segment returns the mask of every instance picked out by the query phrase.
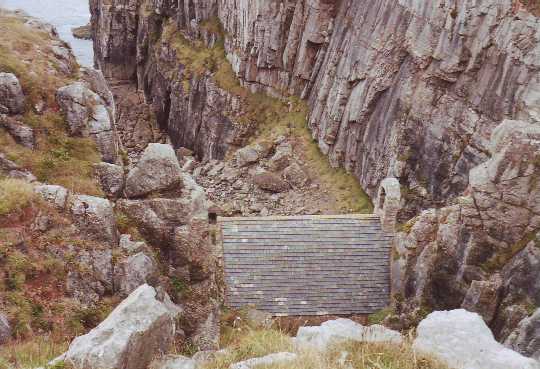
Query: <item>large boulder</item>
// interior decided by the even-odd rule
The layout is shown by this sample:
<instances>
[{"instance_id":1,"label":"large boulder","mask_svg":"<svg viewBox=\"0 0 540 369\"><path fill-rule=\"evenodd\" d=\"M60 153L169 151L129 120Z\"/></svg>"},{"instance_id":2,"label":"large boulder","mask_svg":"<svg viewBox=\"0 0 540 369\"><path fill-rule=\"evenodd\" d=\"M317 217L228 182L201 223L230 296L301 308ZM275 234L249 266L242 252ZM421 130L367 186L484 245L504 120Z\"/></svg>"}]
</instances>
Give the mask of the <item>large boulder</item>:
<instances>
[{"instance_id":1,"label":"large boulder","mask_svg":"<svg viewBox=\"0 0 540 369\"><path fill-rule=\"evenodd\" d=\"M24 96L21 85L19 81L15 75L11 73L0 73L0 113L18 114L24 112Z\"/></svg>"},{"instance_id":2,"label":"large boulder","mask_svg":"<svg viewBox=\"0 0 540 369\"><path fill-rule=\"evenodd\" d=\"M145 196L153 192L158 192L170 190L176 187L181 187L182 181L182 171L175 153L171 145L154 143L150 143L146 148L140 160L135 167L129 172L126 180L125 195L129 198L136 198Z\"/></svg>"},{"instance_id":3,"label":"large boulder","mask_svg":"<svg viewBox=\"0 0 540 369\"><path fill-rule=\"evenodd\" d=\"M88 249L77 247L72 245L68 247L72 263L77 267L69 269L66 281L66 289L69 295L85 305L89 305L96 304L104 295L113 293L113 256L111 247L89 247Z\"/></svg>"},{"instance_id":4,"label":"large boulder","mask_svg":"<svg viewBox=\"0 0 540 369\"><path fill-rule=\"evenodd\" d=\"M198 363L194 360L190 358L184 356L178 355L168 355L156 361L151 364L150 369L198 369Z\"/></svg>"},{"instance_id":5,"label":"large boulder","mask_svg":"<svg viewBox=\"0 0 540 369\"><path fill-rule=\"evenodd\" d=\"M514 332L512 332L505 342L506 346L526 356L534 358L540 361L540 307L530 316L522 320Z\"/></svg>"},{"instance_id":6,"label":"large boulder","mask_svg":"<svg viewBox=\"0 0 540 369\"><path fill-rule=\"evenodd\" d=\"M150 283L152 280L158 273L158 269L154 260L143 252L139 252L122 260L115 265L114 273L115 289L122 295L126 296L143 284Z\"/></svg>"},{"instance_id":7,"label":"large boulder","mask_svg":"<svg viewBox=\"0 0 540 369\"><path fill-rule=\"evenodd\" d=\"M319 326L312 326L300 327L294 342L301 347L314 347L318 349L327 349L330 345L344 341L351 340L361 342L385 342L395 344L399 344L404 340L399 332L387 328L381 325L364 326L349 319L340 318L335 320L326 321Z\"/></svg>"},{"instance_id":8,"label":"large boulder","mask_svg":"<svg viewBox=\"0 0 540 369\"><path fill-rule=\"evenodd\" d=\"M71 136L92 137L95 141L102 156L102 160L106 162L114 163L117 158L118 150L112 117L104 102L101 97L86 87L84 83L80 82L76 82L69 85L62 87L57 91L56 96L57 101L63 111L64 111Z\"/></svg>"},{"instance_id":9,"label":"large boulder","mask_svg":"<svg viewBox=\"0 0 540 369\"><path fill-rule=\"evenodd\" d=\"M263 171L256 173L253 177L253 181L256 186L261 189L269 192L276 193L283 192L289 190L290 188L289 184L278 175L268 171Z\"/></svg>"},{"instance_id":10,"label":"large boulder","mask_svg":"<svg viewBox=\"0 0 540 369\"><path fill-rule=\"evenodd\" d=\"M65 356L65 363L75 369L146 369L150 363L156 356L167 352L172 344L175 332L175 325L174 320L177 312L156 298L156 291L148 285L143 285L130 294L102 323L85 335L76 338L71 344Z\"/></svg>"},{"instance_id":11,"label":"large boulder","mask_svg":"<svg viewBox=\"0 0 540 369\"><path fill-rule=\"evenodd\" d=\"M73 195L69 201L69 207L74 221L81 231L85 233L87 237L100 241L104 241L115 246L118 242L118 232L111 202L107 199L85 195Z\"/></svg>"},{"instance_id":12,"label":"large boulder","mask_svg":"<svg viewBox=\"0 0 540 369\"><path fill-rule=\"evenodd\" d=\"M417 336L413 345L414 349L435 357L447 364L450 368L479 369L540 369L540 363L532 359L523 356L516 352L506 348L495 340L492 333L483 320L478 314L469 312L463 309L458 310L433 312L425 319L421 321L417 329Z\"/></svg>"}]
</instances>

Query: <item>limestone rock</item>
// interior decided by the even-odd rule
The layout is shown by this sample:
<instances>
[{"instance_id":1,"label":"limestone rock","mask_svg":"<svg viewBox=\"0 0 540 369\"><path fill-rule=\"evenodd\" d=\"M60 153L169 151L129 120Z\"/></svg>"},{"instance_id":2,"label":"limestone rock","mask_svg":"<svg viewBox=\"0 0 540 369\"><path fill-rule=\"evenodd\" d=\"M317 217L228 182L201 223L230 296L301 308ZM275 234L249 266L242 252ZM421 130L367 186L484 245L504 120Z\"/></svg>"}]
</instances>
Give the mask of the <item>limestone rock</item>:
<instances>
[{"instance_id":1,"label":"limestone rock","mask_svg":"<svg viewBox=\"0 0 540 369\"><path fill-rule=\"evenodd\" d=\"M81 249L71 245L70 250L72 255L73 261L77 267L68 271L66 283L66 289L69 295L85 305L97 304L102 296L113 293L113 265L112 248L97 248Z\"/></svg>"},{"instance_id":2,"label":"limestone rock","mask_svg":"<svg viewBox=\"0 0 540 369\"><path fill-rule=\"evenodd\" d=\"M173 239L174 229L180 225L185 224L189 221L192 207L190 201L186 199L171 199L155 198L157 199L135 200L119 200L117 203L117 209L136 221L140 231L147 240L157 244L164 243L171 243Z\"/></svg>"},{"instance_id":3,"label":"limestone rock","mask_svg":"<svg viewBox=\"0 0 540 369\"><path fill-rule=\"evenodd\" d=\"M540 365L537 361L525 357L516 352L506 348L494 340L492 333L479 315L461 309L450 311L439 311L432 313L418 325L417 336L412 346L417 350L434 356L453 368L482 369L539 369Z\"/></svg>"},{"instance_id":4,"label":"limestone rock","mask_svg":"<svg viewBox=\"0 0 540 369\"><path fill-rule=\"evenodd\" d=\"M54 185L40 185L35 187L35 191L43 197L46 201L50 202L60 209L64 209L68 198L68 190L62 186Z\"/></svg>"},{"instance_id":5,"label":"limestone rock","mask_svg":"<svg viewBox=\"0 0 540 369\"><path fill-rule=\"evenodd\" d=\"M286 364L287 362L291 362L297 359L298 355L294 353L286 352L277 352L279 353L274 353L261 357L254 358L229 365L229 369L253 369L258 366L262 366L280 364Z\"/></svg>"},{"instance_id":6,"label":"limestone rock","mask_svg":"<svg viewBox=\"0 0 540 369\"><path fill-rule=\"evenodd\" d=\"M504 345L524 355L540 361L540 309L537 309L531 316L526 318L521 321L515 331L505 340Z\"/></svg>"},{"instance_id":7,"label":"limestone rock","mask_svg":"<svg viewBox=\"0 0 540 369\"><path fill-rule=\"evenodd\" d=\"M34 130L30 127L6 115L0 114L0 127L5 128L8 132L14 139L18 143L30 149L34 149L35 141Z\"/></svg>"},{"instance_id":8,"label":"limestone rock","mask_svg":"<svg viewBox=\"0 0 540 369\"><path fill-rule=\"evenodd\" d=\"M190 358L184 356L176 355L168 355L163 358L152 363L149 369L196 369L198 366L196 361Z\"/></svg>"},{"instance_id":9,"label":"limestone rock","mask_svg":"<svg viewBox=\"0 0 540 369\"><path fill-rule=\"evenodd\" d=\"M272 144L265 141L263 141L256 144L244 147L236 151L235 158L237 166L244 167L255 163L259 161L259 160L268 156L272 149Z\"/></svg>"},{"instance_id":10,"label":"limestone rock","mask_svg":"<svg viewBox=\"0 0 540 369\"><path fill-rule=\"evenodd\" d=\"M24 104L25 100L21 85L18 79L14 74L10 73L0 73L0 113L4 113L15 114L23 113L24 109Z\"/></svg>"},{"instance_id":11,"label":"limestone rock","mask_svg":"<svg viewBox=\"0 0 540 369\"><path fill-rule=\"evenodd\" d=\"M481 315L485 322L489 324L493 319L497 310L502 283L500 276L495 276L491 281L473 281L469 288L462 304L462 308L472 312L475 312Z\"/></svg>"},{"instance_id":12,"label":"limestone rock","mask_svg":"<svg viewBox=\"0 0 540 369\"><path fill-rule=\"evenodd\" d=\"M127 296L141 285L149 283L157 276L158 271L157 266L154 260L142 252L129 256L115 265L114 273L115 287L121 295Z\"/></svg>"},{"instance_id":13,"label":"limestone rock","mask_svg":"<svg viewBox=\"0 0 540 369\"><path fill-rule=\"evenodd\" d=\"M4 314L0 313L0 344L3 344L7 342L11 337L11 327L7 318Z\"/></svg>"},{"instance_id":14,"label":"limestone rock","mask_svg":"<svg viewBox=\"0 0 540 369\"><path fill-rule=\"evenodd\" d=\"M74 221L77 225L88 237L100 241L104 241L116 246L118 240L118 232L111 202L109 200L97 197L84 195L75 195L70 198L69 203L70 210Z\"/></svg>"},{"instance_id":15,"label":"limestone rock","mask_svg":"<svg viewBox=\"0 0 540 369\"><path fill-rule=\"evenodd\" d=\"M59 88L56 94L56 98L58 103L66 115L66 120L69 126L70 134L74 136L91 137L96 141L99 150L102 156L103 161L113 163L117 160L118 149L112 119L110 114L104 102L99 95L87 88L83 82L76 82L69 85Z\"/></svg>"},{"instance_id":16,"label":"limestone rock","mask_svg":"<svg viewBox=\"0 0 540 369\"><path fill-rule=\"evenodd\" d=\"M95 165L95 169L102 189L110 198L115 199L121 196L124 186L125 179L124 178L124 171L123 167L118 165L103 162Z\"/></svg>"},{"instance_id":17,"label":"limestone rock","mask_svg":"<svg viewBox=\"0 0 540 369\"><path fill-rule=\"evenodd\" d=\"M173 149L170 145L153 143L148 145L136 167L129 172L126 180L125 195L130 198L141 197L150 193L168 190L176 187L180 187L182 183L182 172L177 158Z\"/></svg>"},{"instance_id":18,"label":"limestone rock","mask_svg":"<svg viewBox=\"0 0 540 369\"><path fill-rule=\"evenodd\" d=\"M119 243L119 247L125 252L129 254L138 253L138 252L145 251L147 247L146 243L143 241L132 241L131 239L131 235L127 234L123 234L120 236Z\"/></svg>"},{"instance_id":19,"label":"limestone rock","mask_svg":"<svg viewBox=\"0 0 540 369\"><path fill-rule=\"evenodd\" d=\"M276 147L275 153L270 159L268 163L269 167L271 171L280 171L286 168L290 164L292 156L292 148L290 144L286 143L284 144L282 143Z\"/></svg>"},{"instance_id":20,"label":"limestone rock","mask_svg":"<svg viewBox=\"0 0 540 369\"><path fill-rule=\"evenodd\" d=\"M290 187L288 183L279 176L271 172L263 171L264 172L256 173L253 177L253 181L257 187L263 190L271 192L276 193L287 191Z\"/></svg>"},{"instance_id":21,"label":"limestone rock","mask_svg":"<svg viewBox=\"0 0 540 369\"><path fill-rule=\"evenodd\" d=\"M286 168L283 172L284 177L290 185L296 188L301 188L305 186L309 183L309 178L307 174L298 163L293 163Z\"/></svg>"},{"instance_id":22,"label":"limestone rock","mask_svg":"<svg viewBox=\"0 0 540 369\"><path fill-rule=\"evenodd\" d=\"M400 344L403 340L400 333L389 329L379 325L364 326L349 319L340 318L335 320L326 321L319 326L312 326L300 327L295 340L295 344L306 347L314 347L320 349L326 349L332 344L348 340L363 342L386 342L396 344Z\"/></svg>"},{"instance_id":23,"label":"limestone rock","mask_svg":"<svg viewBox=\"0 0 540 369\"><path fill-rule=\"evenodd\" d=\"M172 342L175 330L174 315L164 304L156 299L156 291L148 285L143 285L130 294L102 323L85 335L76 338L70 345L65 357L66 364L71 366L75 369L146 369L149 363L158 355L167 352Z\"/></svg>"}]
</instances>

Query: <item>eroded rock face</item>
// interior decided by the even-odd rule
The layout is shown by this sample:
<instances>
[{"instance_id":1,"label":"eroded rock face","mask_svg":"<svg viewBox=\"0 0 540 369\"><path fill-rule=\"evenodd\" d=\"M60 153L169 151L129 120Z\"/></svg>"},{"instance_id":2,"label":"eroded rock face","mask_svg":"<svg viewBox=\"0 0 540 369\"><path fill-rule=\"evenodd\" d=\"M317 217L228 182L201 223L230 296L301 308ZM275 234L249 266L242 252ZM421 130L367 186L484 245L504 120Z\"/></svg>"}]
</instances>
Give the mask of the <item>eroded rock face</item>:
<instances>
[{"instance_id":1,"label":"eroded rock face","mask_svg":"<svg viewBox=\"0 0 540 369\"><path fill-rule=\"evenodd\" d=\"M21 85L18 79L14 74L10 73L0 73L0 113L18 114L24 112L24 96Z\"/></svg>"},{"instance_id":2,"label":"eroded rock face","mask_svg":"<svg viewBox=\"0 0 540 369\"><path fill-rule=\"evenodd\" d=\"M157 276L158 272L157 265L153 259L142 252L140 252L126 258L117 264L114 271L115 287L121 295L127 296L141 285L148 283Z\"/></svg>"},{"instance_id":3,"label":"eroded rock face","mask_svg":"<svg viewBox=\"0 0 540 369\"><path fill-rule=\"evenodd\" d=\"M436 357L451 367L473 369L539 369L540 365L537 361L523 356L516 352L506 348L495 340L490 330L479 315L462 310L454 310L452 311L438 311L431 314L419 324L413 347L417 350Z\"/></svg>"},{"instance_id":4,"label":"eroded rock face","mask_svg":"<svg viewBox=\"0 0 540 369\"><path fill-rule=\"evenodd\" d=\"M58 103L66 115L66 120L69 126L71 136L92 137L96 142L99 150L102 156L103 161L114 163L117 158L117 143L111 116L104 102L99 95L87 88L85 84L81 82L76 82L58 89L56 96Z\"/></svg>"},{"instance_id":5,"label":"eroded rock face","mask_svg":"<svg viewBox=\"0 0 540 369\"><path fill-rule=\"evenodd\" d=\"M176 312L172 311L163 303L156 299L156 291L148 285L143 285L130 294L104 321L86 335L78 337L72 342L65 356L65 363L76 369L115 369L119 368L132 369L146 369L149 363L160 354L167 353L173 340L175 329L174 319Z\"/></svg>"},{"instance_id":6,"label":"eroded rock face","mask_svg":"<svg viewBox=\"0 0 540 369\"><path fill-rule=\"evenodd\" d=\"M247 2L205 0L182 6L168 2L154 3L136 22L135 0L126 4L115 1L108 7L101 1L95 0L92 9L98 61L110 70L119 69L118 77L137 74L137 81L151 101L163 128L167 128L174 143L196 149L199 158L217 158L227 144L209 154L208 149L230 142L218 130L229 131L231 113L220 116L222 110L242 111L230 98L223 100L223 95L208 76L190 82L189 92L183 87L174 64L174 52L169 46L155 43L156 37L169 19L190 37L199 37L210 46L215 39L205 29L203 22L217 15L224 28L226 55L243 84L253 90L279 95L284 92L297 94L306 99L310 106L309 125L322 151L327 154L334 165L344 166L358 177L364 189L373 197L381 180L388 176L398 177L407 191L402 219L407 219L430 205L445 205L447 199L461 195L468 186L469 170L486 160L491 131L504 119L522 119L540 122L539 31L535 16L527 12L513 0L469 2L370 0L366 2L341 2L322 0L271 2L258 0ZM126 5L127 12L119 13L120 6Z\"/></svg>"},{"instance_id":7,"label":"eroded rock face","mask_svg":"<svg viewBox=\"0 0 540 369\"><path fill-rule=\"evenodd\" d=\"M505 342L506 346L516 351L540 361L540 309L538 309L530 316L521 321L515 331L509 336Z\"/></svg>"},{"instance_id":8,"label":"eroded rock face","mask_svg":"<svg viewBox=\"0 0 540 369\"><path fill-rule=\"evenodd\" d=\"M539 304L540 292L537 281L540 276L540 250L537 246L537 233L540 227L540 189L534 183L540 172L539 159L540 151L540 125L517 121L506 121L494 130L490 146L491 159L473 169L470 175L469 195L458 198L453 205L438 209L426 210L411 222L410 230L399 233L396 237L398 257L394 259L394 264L403 278L394 285L396 293L401 293L409 306L425 306L437 310L466 306L482 315L493 329L496 337L501 340L505 339L516 326L526 316L527 306Z\"/></svg>"},{"instance_id":9,"label":"eroded rock face","mask_svg":"<svg viewBox=\"0 0 540 369\"><path fill-rule=\"evenodd\" d=\"M142 197L150 193L170 190L174 188L181 189L182 183L182 172L175 153L173 149L170 145L153 143L148 145L136 166L128 174L126 180L125 193L128 198Z\"/></svg>"},{"instance_id":10,"label":"eroded rock face","mask_svg":"<svg viewBox=\"0 0 540 369\"><path fill-rule=\"evenodd\" d=\"M86 233L89 238L107 242L112 245L118 244L118 232L111 202L109 200L97 197L84 195L75 195L70 198L68 205L74 221L82 231Z\"/></svg>"},{"instance_id":11,"label":"eroded rock face","mask_svg":"<svg viewBox=\"0 0 540 369\"><path fill-rule=\"evenodd\" d=\"M34 130L30 127L6 115L0 113L0 127L4 128L13 138L16 142L30 149L34 149L35 141Z\"/></svg>"},{"instance_id":12,"label":"eroded rock face","mask_svg":"<svg viewBox=\"0 0 540 369\"><path fill-rule=\"evenodd\" d=\"M95 170L99 180L101 188L105 192L108 197L115 199L121 196L124 186L125 181L124 168L121 166L104 162L95 165Z\"/></svg>"}]
</instances>

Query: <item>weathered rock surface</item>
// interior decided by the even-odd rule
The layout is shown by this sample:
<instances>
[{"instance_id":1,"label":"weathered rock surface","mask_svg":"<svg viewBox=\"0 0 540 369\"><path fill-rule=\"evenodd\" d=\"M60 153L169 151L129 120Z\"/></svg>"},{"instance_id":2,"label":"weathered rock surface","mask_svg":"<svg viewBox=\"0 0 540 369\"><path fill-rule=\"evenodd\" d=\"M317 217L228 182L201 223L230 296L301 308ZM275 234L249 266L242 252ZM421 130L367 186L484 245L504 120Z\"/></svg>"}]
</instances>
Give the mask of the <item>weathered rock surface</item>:
<instances>
[{"instance_id":1,"label":"weathered rock surface","mask_svg":"<svg viewBox=\"0 0 540 369\"><path fill-rule=\"evenodd\" d=\"M114 124L105 103L99 95L87 88L85 84L81 82L76 82L58 89L56 96L58 103L66 115L66 120L69 126L70 132L73 136L92 137L96 142L99 150L102 156L103 161L113 163L117 160L118 149L114 129Z\"/></svg>"},{"instance_id":2,"label":"weathered rock surface","mask_svg":"<svg viewBox=\"0 0 540 369\"><path fill-rule=\"evenodd\" d=\"M435 310L457 308L463 306L471 309L483 316L493 329L497 339L504 340L526 315L527 306L539 304L540 292L537 281L540 276L540 251L536 235L540 227L540 191L534 180L540 173L539 159L540 151L540 125L517 121L505 121L493 133L490 146L491 159L475 168L470 173L469 195L456 199L455 204L439 209L426 210L413 220L409 230L396 234L398 256L393 260L402 279L394 287L406 300L405 306L427 306Z\"/></svg>"},{"instance_id":3,"label":"weathered rock surface","mask_svg":"<svg viewBox=\"0 0 540 369\"><path fill-rule=\"evenodd\" d=\"M61 186L55 185L40 185L35 187L35 191L41 195L46 201L50 202L60 209L64 209L66 205L69 193L67 189Z\"/></svg>"},{"instance_id":4,"label":"weathered rock surface","mask_svg":"<svg viewBox=\"0 0 540 369\"><path fill-rule=\"evenodd\" d=\"M0 313L0 344L4 344L5 343L11 338L11 334L12 332L11 327L7 318L4 314Z\"/></svg>"},{"instance_id":5,"label":"weathered rock surface","mask_svg":"<svg viewBox=\"0 0 540 369\"><path fill-rule=\"evenodd\" d=\"M524 355L540 361L540 309L537 309L531 316L526 318L521 321L515 331L511 333L505 342L506 346Z\"/></svg>"},{"instance_id":6,"label":"weathered rock surface","mask_svg":"<svg viewBox=\"0 0 540 369\"><path fill-rule=\"evenodd\" d=\"M163 302L156 300L156 291L148 285L143 285L126 298L104 321L86 335L78 337L71 343L65 357L65 363L76 369L115 369L119 368L132 369L146 369L149 363L158 355L168 351L172 343L175 331L174 314Z\"/></svg>"},{"instance_id":7,"label":"weathered rock surface","mask_svg":"<svg viewBox=\"0 0 540 369\"><path fill-rule=\"evenodd\" d=\"M142 252L139 252L124 259L115 265L114 272L115 289L122 295L126 296L143 284L151 283L158 275L158 269L154 260Z\"/></svg>"},{"instance_id":8,"label":"weathered rock surface","mask_svg":"<svg viewBox=\"0 0 540 369\"><path fill-rule=\"evenodd\" d=\"M0 113L18 114L24 112L24 96L21 85L18 79L14 74L10 73L0 73Z\"/></svg>"},{"instance_id":9,"label":"weathered rock surface","mask_svg":"<svg viewBox=\"0 0 540 369\"><path fill-rule=\"evenodd\" d=\"M77 224L81 231L86 233L88 238L106 242L115 246L118 242L118 232L111 202L109 200L97 197L84 195L73 195L69 201L69 207L75 224Z\"/></svg>"},{"instance_id":10,"label":"weathered rock surface","mask_svg":"<svg viewBox=\"0 0 540 369\"><path fill-rule=\"evenodd\" d=\"M95 165L95 169L102 189L106 194L109 198L115 199L121 196L124 186L125 181L124 168L121 166L104 162Z\"/></svg>"},{"instance_id":11,"label":"weathered rock surface","mask_svg":"<svg viewBox=\"0 0 540 369\"><path fill-rule=\"evenodd\" d=\"M196 361L190 358L178 355L169 355L151 364L150 369L195 369L198 367Z\"/></svg>"},{"instance_id":12,"label":"weathered rock surface","mask_svg":"<svg viewBox=\"0 0 540 369\"><path fill-rule=\"evenodd\" d=\"M148 145L136 166L128 174L126 180L125 193L128 198L142 197L150 193L170 190L175 189L180 189L182 185L182 172L178 160L174 151L170 145L153 143Z\"/></svg>"},{"instance_id":13,"label":"weathered rock surface","mask_svg":"<svg viewBox=\"0 0 540 369\"><path fill-rule=\"evenodd\" d=\"M258 173L253 176L253 180L256 186L263 190L265 190L273 193L277 193L286 191L290 188L289 184L278 175L271 172L265 171L261 171L263 172Z\"/></svg>"},{"instance_id":14,"label":"weathered rock surface","mask_svg":"<svg viewBox=\"0 0 540 369\"><path fill-rule=\"evenodd\" d=\"M391 330L380 325L372 325L367 327L348 319L341 318L334 320L326 321L319 326L305 327L300 327L295 340L295 344L301 346L311 346L320 349L326 349L332 344L349 340L364 342L386 342L396 344L400 344L403 339L399 332Z\"/></svg>"},{"instance_id":15,"label":"weathered rock surface","mask_svg":"<svg viewBox=\"0 0 540 369\"><path fill-rule=\"evenodd\" d=\"M35 141L34 130L30 127L6 115L0 113L0 127L4 128L13 138L16 142L30 149L34 149Z\"/></svg>"},{"instance_id":16,"label":"weathered rock surface","mask_svg":"<svg viewBox=\"0 0 540 369\"><path fill-rule=\"evenodd\" d=\"M310 107L309 124L315 139L334 165L344 166L356 175L370 195L374 196L381 180L389 175L398 177L408 193L404 218L417 214L420 209L436 204L444 205L447 199L461 195L467 187L469 170L486 159L490 132L504 119L540 120L538 55L540 51L539 29L536 17L512 0L450 3L439 1L370 0L366 2L305 1L277 2L200 1L184 7L168 2L153 3L138 19L138 2L130 1L126 4L114 0L110 6L99 0L91 2L97 62L112 76L136 79L151 101L161 126L168 129L174 144L195 149L199 158L220 158L223 148L213 152L207 150L229 141L231 114L220 115L225 110L241 111L228 97L224 106L223 94L208 76L191 80L188 89L183 88L174 63L174 49L155 41L169 19L190 38L199 37L209 45L213 39L202 23L217 16L224 27L226 55L243 84L253 90L263 90L273 94L294 93L308 100Z\"/></svg>"},{"instance_id":17,"label":"weathered rock surface","mask_svg":"<svg viewBox=\"0 0 540 369\"><path fill-rule=\"evenodd\" d=\"M70 255L76 267L68 271L66 282L66 289L69 295L84 305L89 306L98 303L103 296L114 293L113 282L113 256L111 247L98 246L94 246L87 249L80 249L76 246L69 246Z\"/></svg>"},{"instance_id":18,"label":"weathered rock surface","mask_svg":"<svg viewBox=\"0 0 540 369\"><path fill-rule=\"evenodd\" d=\"M516 352L506 348L495 340L492 333L479 315L462 310L440 311L432 313L420 323L417 329L417 335L413 347L417 350L434 356L448 365L452 368L481 369L540 369L540 363L535 360L525 357Z\"/></svg>"},{"instance_id":19,"label":"weathered rock surface","mask_svg":"<svg viewBox=\"0 0 540 369\"><path fill-rule=\"evenodd\" d=\"M294 361L298 356L297 354L288 352L277 352L279 353L274 353L261 357L254 358L229 365L229 369L252 369L258 366L267 365L285 364L288 362Z\"/></svg>"}]
</instances>

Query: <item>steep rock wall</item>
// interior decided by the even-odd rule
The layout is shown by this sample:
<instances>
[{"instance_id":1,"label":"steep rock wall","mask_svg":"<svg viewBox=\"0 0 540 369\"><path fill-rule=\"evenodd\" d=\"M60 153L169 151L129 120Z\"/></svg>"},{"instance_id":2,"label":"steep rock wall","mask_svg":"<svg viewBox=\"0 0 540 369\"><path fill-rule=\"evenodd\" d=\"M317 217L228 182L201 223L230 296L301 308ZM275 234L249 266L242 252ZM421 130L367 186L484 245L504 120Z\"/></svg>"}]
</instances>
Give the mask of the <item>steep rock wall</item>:
<instances>
[{"instance_id":1,"label":"steep rock wall","mask_svg":"<svg viewBox=\"0 0 540 369\"><path fill-rule=\"evenodd\" d=\"M269 1L212 0L202 1L113 1L108 6L101 0L92 0L92 7L97 64L108 74L120 78L133 78L137 73L139 85L153 102L164 127L173 126L173 142L195 148L202 142L211 145L210 139L219 139L223 147L206 153L208 157L220 157L228 145L222 134L205 134L198 138L187 132L196 132L200 124L198 118L178 122L178 116L169 116L171 96L170 76L156 74L151 67L164 61L163 53L153 53L164 23L170 18L190 37L201 37L201 23L217 15L224 28L226 55L242 82L253 90L279 95L296 94L308 99L311 110L309 125L322 150L335 166L343 166L356 175L368 193L373 196L381 179L389 175L397 176L405 190L406 209L401 217L405 219L416 214L417 210L433 205L444 205L448 199L460 195L468 187L468 170L488 158L487 142L493 128L505 118L540 121L540 26L536 17L527 12L514 0L450 1L385 0L347 1L325 0ZM215 131L227 131L226 124Z\"/></svg>"}]
</instances>

